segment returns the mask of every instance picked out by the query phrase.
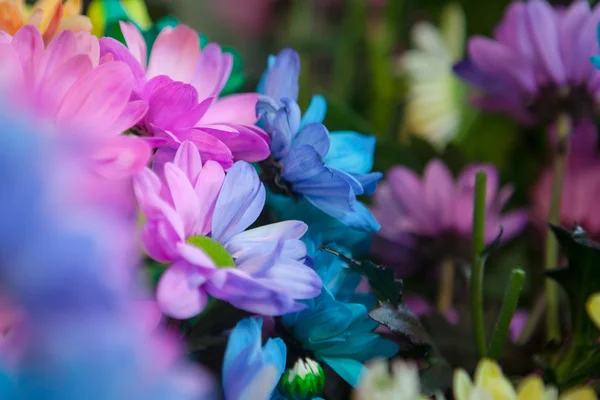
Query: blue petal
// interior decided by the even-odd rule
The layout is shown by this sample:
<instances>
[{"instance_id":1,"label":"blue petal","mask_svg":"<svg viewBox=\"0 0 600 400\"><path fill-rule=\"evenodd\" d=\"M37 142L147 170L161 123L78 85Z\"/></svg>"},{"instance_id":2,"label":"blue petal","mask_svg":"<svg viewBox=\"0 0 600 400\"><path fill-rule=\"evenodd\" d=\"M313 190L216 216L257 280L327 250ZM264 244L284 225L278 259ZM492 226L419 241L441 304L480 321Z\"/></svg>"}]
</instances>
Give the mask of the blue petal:
<instances>
[{"instance_id":1,"label":"blue petal","mask_svg":"<svg viewBox=\"0 0 600 400\"><path fill-rule=\"evenodd\" d=\"M385 339L380 337L373 345L367 348L364 348L360 351L354 354L353 357L360 361L366 362L374 358L390 358L397 354L399 350L399 345L393 341Z\"/></svg>"},{"instance_id":2,"label":"blue petal","mask_svg":"<svg viewBox=\"0 0 600 400\"><path fill-rule=\"evenodd\" d=\"M361 134L350 131L337 131L330 134L331 143L329 152L324 160L327 166L334 168L353 174L364 174L370 172L373 167L375 143L375 137Z\"/></svg>"},{"instance_id":3,"label":"blue petal","mask_svg":"<svg viewBox=\"0 0 600 400\"><path fill-rule=\"evenodd\" d=\"M292 146L309 145L313 147L321 157L325 157L329 150L330 146L330 139L328 130L322 123L312 123L311 124L305 125L296 136L292 139Z\"/></svg>"},{"instance_id":4,"label":"blue petal","mask_svg":"<svg viewBox=\"0 0 600 400\"><path fill-rule=\"evenodd\" d=\"M265 88L267 79L269 75L269 73L273 66L276 60L276 56L272 55L268 56L267 68L263 73L257 87L257 93L264 94L265 94Z\"/></svg>"},{"instance_id":5,"label":"blue petal","mask_svg":"<svg viewBox=\"0 0 600 400\"><path fill-rule=\"evenodd\" d=\"M380 226L378 222L369 210L360 202L355 202L355 209L353 212L347 213L343 216L339 218L340 222L345 225L364 232L375 232L379 230Z\"/></svg>"},{"instance_id":6,"label":"blue petal","mask_svg":"<svg viewBox=\"0 0 600 400\"><path fill-rule=\"evenodd\" d=\"M354 178L361 184L363 191L364 195L371 195L375 190L377 186L378 181L383 178L383 174L380 172L375 172L362 175L354 175Z\"/></svg>"},{"instance_id":7,"label":"blue petal","mask_svg":"<svg viewBox=\"0 0 600 400\"><path fill-rule=\"evenodd\" d=\"M260 350L261 338L262 318L257 319L250 317L239 321L235 327L231 332L228 341L224 357L223 366L223 375L226 376L229 368L233 367L235 361L244 348L250 346L254 347L256 352Z\"/></svg>"},{"instance_id":8,"label":"blue petal","mask_svg":"<svg viewBox=\"0 0 600 400\"><path fill-rule=\"evenodd\" d=\"M282 178L292 183L302 180L307 180L318 176L328 170L324 165L316 150L312 146L304 145L299 145L291 148L287 156L282 160L283 168Z\"/></svg>"},{"instance_id":9,"label":"blue petal","mask_svg":"<svg viewBox=\"0 0 600 400\"><path fill-rule=\"evenodd\" d=\"M322 360L326 363L341 377L347 382L355 388L358 384L361 376L365 368L362 363L352 359L348 358L322 357Z\"/></svg>"},{"instance_id":10,"label":"blue petal","mask_svg":"<svg viewBox=\"0 0 600 400\"><path fill-rule=\"evenodd\" d=\"M310 103L302 118L301 124L301 128L309 124L314 123L322 123L325 118L327 110L327 103L324 97L320 95L314 95L312 98Z\"/></svg>"},{"instance_id":11,"label":"blue petal","mask_svg":"<svg viewBox=\"0 0 600 400\"><path fill-rule=\"evenodd\" d=\"M277 56L272 66L269 70L264 87L264 93L278 101L285 97L295 100L297 100L299 88L298 82L300 70L300 58L297 52L291 49L287 48L281 51Z\"/></svg>"},{"instance_id":12,"label":"blue petal","mask_svg":"<svg viewBox=\"0 0 600 400\"><path fill-rule=\"evenodd\" d=\"M280 375L284 372L286 363L287 349L285 344L281 338L275 338L273 339L269 339L263 348L263 362L266 364L271 364L275 365Z\"/></svg>"}]
</instances>

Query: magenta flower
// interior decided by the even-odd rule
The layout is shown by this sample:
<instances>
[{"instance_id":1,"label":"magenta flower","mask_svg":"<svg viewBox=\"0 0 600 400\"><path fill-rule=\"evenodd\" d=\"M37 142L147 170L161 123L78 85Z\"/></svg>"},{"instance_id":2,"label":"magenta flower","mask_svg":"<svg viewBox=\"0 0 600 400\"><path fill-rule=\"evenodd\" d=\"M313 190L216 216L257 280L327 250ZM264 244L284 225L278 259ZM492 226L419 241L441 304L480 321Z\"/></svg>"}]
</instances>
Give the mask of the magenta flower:
<instances>
[{"instance_id":1,"label":"magenta flower","mask_svg":"<svg viewBox=\"0 0 600 400\"><path fill-rule=\"evenodd\" d=\"M268 135L254 125L257 120L255 108L258 97L257 93L236 94L217 99L228 79L232 68L232 55L223 52L217 44L210 43L201 51L197 32L184 25L164 28L155 41L146 66L147 50L145 42L139 31L132 24L120 23L129 50L115 39L105 38L100 39L101 55L109 55L128 64L135 78L133 101L141 99L150 106L145 116L136 126L136 130L154 146L176 149L186 140L192 141L200 151L203 160L214 160L227 169L238 159L251 162L263 160L269 155Z\"/></svg>"},{"instance_id":2,"label":"magenta flower","mask_svg":"<svg viewBox=\"0 0 600 400\"><path fill-rule=\"evenodd\" d=\"M575 224L581 225L588 234L595 239L600 238L600 216L597 212L597 200L600 196L600 160L595 153L597 146L597 136L592 132L587 131L571 136L570 141L571 152L569 156L564 179L561 200L560 225L569 227ZM550 204L550 190L552 182L552 168L548 167L542 172L531 193L531 208L530 212L533 222L540 228L546 227Z\"/></svg>"},{"instance_id":3,"label":"magenta flower","mask_svg":"<svg viewBox=\"0 0 600 400\"><path fill-rule=\"evenodd\" d=\"M265 200L265 190L254 168L247 162L237 161L226 175L222 166L211 159L203 165L196 144L186 140L178 149L173 162L163 163L164 157L157 153L152 170L146 169L137 176L134 183L137 198L147 219L142 232L142 240L147 253L157 261L172 264L161 277L157 289L157 300L164 313L175 318L189 318L201 312L207 301L207 294L224 300L241 309L266 315L279 315L304 308L295 300L313 298L321 292L321 281L317 274L304 263L307 248L300 239L307 230L307 225L299 221L287 221L246 230L257 219L263 208Z\"/></svg>"},{"instance_id":4,"label":"magenta flower","mask_svg":"<svg viewBox=\"0 0 600 400\"><path fill-rule=\"evenodd\" d=\"M575 126L584 123L586 127L595 130L595 126L586 122L591 120L600 92L600 71L596 70L590 61L590 57L597 52L596 31L600 16L599 5L592 10L586 0L575 1L567 8L553 7L544 0L529 0L512 3L507 9L504 19L496 29L494 38L475 36L468 42L468 58L454 67L456 73L466 81L481 89L475 100L477 105L488 110L504 112L524 123L553 124L559 115L564 114L571 116Z\"/></svg>"},{"instance_id":5,"label":"magenta flower","mask_svg":"<svg viewBox=\"0 0 600 400\"><path fill-rule=\"evenodd\" d=\"M31 110L40 119L49 121L56 126L58 132L82 132L95 137L97 150L94 155L96 170L104 175L117 176L126 176L138 171L146 165L150 156L150 147L139 138L119 135L135 124L146 113L147 105L140 101L129 101L135 79L125 63L113 61L111 57L100 58L100 46L97 38L86 32L63 31L45 47L40 32L34 26L24 26L13 37L0 31L0 89L4 90L15 104Z\"/></svg>"},{"instance_id":6,"label":"magenta flower","mask_svg":"<svg viewBox=\"0 0 600 400\"><path fill-rule=\"evenodd\" d=\"M527 221L526 211L520 210L514 211L503 214L502 210L514 190L509 186L499 187L499 178L495 167L488 164L470 165L463 169L455 181L448 168L439 160L432 160L426 167L422 179L407 167L397 166L390 169L385 180L378 187L375 193L375 202L372 212L381 224L381 230L376 234L375 253L387 262L409 261L415 253L437 263L442 258L450 256L462 260L468 253L472 228L475 175L479 170L487 173L486 220L485 242L489 243L493 241L503 228L503 240L511 239L523 229ZM403 273L413 272L407 270Z\"/></svg>"}]
</instances>

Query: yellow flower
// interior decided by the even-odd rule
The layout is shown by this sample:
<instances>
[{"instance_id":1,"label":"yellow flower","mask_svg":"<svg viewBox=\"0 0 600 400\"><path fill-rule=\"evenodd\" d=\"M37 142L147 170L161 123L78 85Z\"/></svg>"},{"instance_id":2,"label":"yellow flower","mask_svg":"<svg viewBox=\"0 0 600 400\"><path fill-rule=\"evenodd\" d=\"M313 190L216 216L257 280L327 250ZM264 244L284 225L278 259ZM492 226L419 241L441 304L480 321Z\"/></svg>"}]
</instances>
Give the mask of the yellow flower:
<instances>
[{"instance_id":1,"label":"yellow flower","mask_svg":"<svg viewBox=\"0 0 600 400\"><path fill-rule=\"evenodd\" d=\"M92 22L93 26L92 33L98 37L103 36L107 22L116 22L112 19L123 20L127 20L135 23L141 30L147 30L152 26L152 22L144 0L93 0L88 8L88 15Z\"/></svg>"},{"instance_id":2,"label":"yellow flower","mask_svg":"<svg viewBox=\"0 0 600 400\"><path fill-rule=\"evenodd\" d=\"M453 386L454 396L455 400L597 400L595 392L590 387L577 388L559 395L555 387L545 387L543 381L537 376L531 376L522 381L516 390L510 381L505 377L497 363L483 358L478 365L476 370L474 382L472 382L468 374L464 370L459 369L455 372Z\"/></svg>"},{"instance_id":3,"label":"yellow flower","mask_svg":"<svg viewBox=\"0 0 600 400\"><path fill-rule=\"evenodd\" d=\"M600 328L600 292L592 295L587 301L586 306L588 314L594 323Z\"/></svg>"},{"instance_id":4,"label":"yellow flower","mask_svg":"<svg viewBox=\"0 0 600 400\"><path fill-rule=\"evenodd\" d=\"M457 4L451 4L444 10L440 29L428 22L419 22L410 31L415 48L404 53L399 61L399 71L406 77L408 89L403 129L409 133L417 135L428 141L441 150L458 134L463 115L464 103L464 87L451 70L453 66L463 55L465 32L464 14Z\"/></svg>"},{"instance_id":5,"label":"yellow flower","mask_svg":"<svg viewBox=\"0 0 600 400\"><path fill-rule=\"evenodd\" d=\"M92 27L90 21L86 16L80 15L82 11L82 0L68 0L63 3L63 0L39 0L31 7L25 5L25 0L0 0L0 30L1 30L13 35L24 25L35 25L41 32L45 42L47 43L58 33L64 30L81 31L90 31Z\"/></svg>"}]
</instances>

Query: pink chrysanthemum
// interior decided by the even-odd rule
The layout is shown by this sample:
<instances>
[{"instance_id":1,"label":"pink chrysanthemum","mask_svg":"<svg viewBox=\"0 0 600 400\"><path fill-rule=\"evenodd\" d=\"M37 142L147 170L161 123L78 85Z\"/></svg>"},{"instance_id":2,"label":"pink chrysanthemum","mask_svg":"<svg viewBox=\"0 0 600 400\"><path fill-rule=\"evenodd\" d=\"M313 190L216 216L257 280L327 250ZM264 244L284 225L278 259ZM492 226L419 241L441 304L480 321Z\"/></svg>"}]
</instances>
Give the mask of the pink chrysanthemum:
<instances>
[{"instance_id":1,"label":"pink chrysanthemum","mask_svg":"<svg viewBox=\"0 0 600 400\"><path fill-rule=\"evenodd\" d=\"M97 38L86 32L63 31L46 46L39 31L34 26L23 26L13 37L0 30L0 88L17 104L31 110L39 118L58 128L57 132L85 132L96 140L97 150L93 156L97 172L110 176L128 176L144 167L150 156L150 147L137 137L119 135L130 128L146 113L147 104L141 101L129 102L135 78L126 64L112 60L112 56L100 57L100 46Z\"/></svg>"},{"instance_id":2,"label":"pink chrysanthemum","mask_svg":"<svg viewBox=\"0 0 600 400\"><path fill-rule=\"evenodd\" d=\"M172 154L186 140L193 142L199 150L203 160L215 160L226 169L232 166L234 161L241 160L253 162L262 160L269 156L268 135L254 125L257 120L255 109L259 94L255 93L237 94L218 98L230 75L233 61L231 55L223 52L217 44L211 43L201 50L197 32L185 25L163 29L156 39L147 64L147 46L140 32L132 24L120 23L128 48L112 38L101 38L100 43L101 55L109 55L128 64L135 78L133 101L141 99L149 104L147 115L135 127L155 147L173 148Z\"/></svg>"}]
</instances>

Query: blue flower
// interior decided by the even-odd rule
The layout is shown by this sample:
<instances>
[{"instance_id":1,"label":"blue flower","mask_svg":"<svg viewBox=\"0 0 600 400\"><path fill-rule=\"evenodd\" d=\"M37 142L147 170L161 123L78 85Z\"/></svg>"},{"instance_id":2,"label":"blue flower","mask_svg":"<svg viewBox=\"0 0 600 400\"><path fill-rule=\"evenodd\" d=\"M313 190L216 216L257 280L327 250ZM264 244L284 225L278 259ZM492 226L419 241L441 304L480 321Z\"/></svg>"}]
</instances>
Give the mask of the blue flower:
<instances>
[{"instance_id":1,"label":"blue flower","mask_svg":"<svg viewBox=\"0 0 600 400\"><path fill-rule=\"evenodd\" d=\"M211 389L210 380L200 374L193 373L175 358L173 349L164 346L158 331L153 335L145 328L129 297L132 287L119 280L131 267L122 233L122 224L86 204L84 209L61 184L72 172L85 170L86 164L77 162L81 149L44 132L40 128L15 119L0 107L0 173L3 189L0 193L0 271L3 293L21 309L26 319L24 325L11 328L10 335L18 335L21 328L26 334L18 338L16 363L6 367L0 363L0 399L74 400L83 398L93 400L133 398L143 400L173 399L178 400L215 398L214 393L200 392Z\"/></svg>"},{"instance_id":2,"label":"blue flower","mask_svg":"<svg viewBox=\"0 0 600 400\"><path fill-rule=\"evenodd\" d=\"M368 210L357 201L356 195L371 195L383 174L370 172L373 166L374 138L349 131L329 133L327 129L322 123L326 115L327 105L323 96L314 96L303 117L296 102L298 95L298 78L300 66L298 54L290 49L283 49L276 58L269 58L269 66L259 84L259 91L264 94L257 103L257 114L262 116L261 123L271 137L271 158L261 164L264 176L274 179L270 189L276 193L293 194L303 198L317 208L348 226L365 231L376 231L379 226Z\"/></svg>"},{"instance_id":3,"label":"blue flower","mask_svg":"<svg viewBox=\"0 0 600 400\"><path fill-rule=\"evenodd\" d=\"M223 387L225 395L225 400L237 400L250 399L261 400L270 398L285 368L286 358L286 346L280 338L270 339L261 349L261 339L262 319L247 318L240 321L231 332L225 353L222 373L223 377Z\"/></svg>"},{"instance_id":4,"label":"blue flower","mask_svg":"<svg viewBox=\"0 0 600 400\"><path fill-rule=\"evenodd\" d=\"M319 297L305 302L308 309L292 314L282 316L282 323L297 343L301 344L304 350L311 352L315 360L328 364L331 368L351 385L356 386L364 369L363 363L377 357L389 358L396 354L399 349L397 344L383 338L374 331L379 324L368 317L368 313L375 303L375 297L369 294L356 294L355 290L361 277L350 272L345 264L337 259L323 254L318 254L315 258L315 268L323 280L324 288Z\"/></svg>"}]
</instances>

